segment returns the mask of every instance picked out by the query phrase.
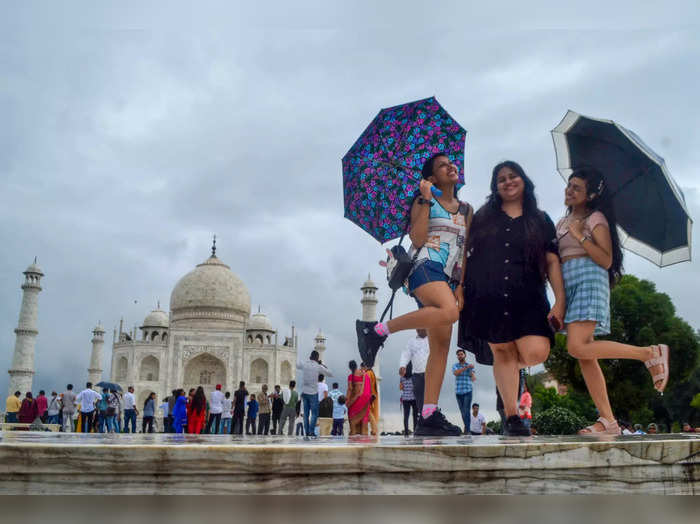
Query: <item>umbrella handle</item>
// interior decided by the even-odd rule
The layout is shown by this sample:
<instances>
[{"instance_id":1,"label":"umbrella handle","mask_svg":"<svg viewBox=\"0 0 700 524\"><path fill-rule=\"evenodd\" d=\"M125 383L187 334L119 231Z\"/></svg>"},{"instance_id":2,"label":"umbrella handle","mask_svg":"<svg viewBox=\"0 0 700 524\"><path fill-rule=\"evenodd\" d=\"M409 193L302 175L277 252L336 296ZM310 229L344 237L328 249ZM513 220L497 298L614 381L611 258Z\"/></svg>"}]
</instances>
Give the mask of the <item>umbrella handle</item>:
<instances>
[{"instance_id":1,"label":"umbrella handle","mask_svg":"<svg viewBox=\"0 0 700 524\"><path fill-rule=\"evenodd\" d=\"M438 197L442 196L443 192L441 190L434 186L431 186L431 190L432 194L436 197Z\"/></svg>"}]
</instances>

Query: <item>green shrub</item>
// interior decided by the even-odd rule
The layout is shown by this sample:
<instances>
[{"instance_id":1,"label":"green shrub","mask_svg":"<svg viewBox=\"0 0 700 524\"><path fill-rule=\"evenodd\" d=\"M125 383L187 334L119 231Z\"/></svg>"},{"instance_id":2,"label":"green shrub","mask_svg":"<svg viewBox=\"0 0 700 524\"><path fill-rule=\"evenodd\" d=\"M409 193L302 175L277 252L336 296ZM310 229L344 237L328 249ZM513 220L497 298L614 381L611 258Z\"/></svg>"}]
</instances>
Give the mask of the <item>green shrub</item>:
<instances>
[{"instance_id":1,"label":"green shrub","mask_svg":"<svg viewBox=\"0 0 700 524\"><path fill-rule=\"evenodd\" d=\"M586 425L585 420L570 410L559 406L555 406L535 415L533 419L533 424L536 429L538 434L549 435L568 435L575 434Z\"/></svg>"},{"instance_id":2,"label":"green shrub","mask_svg":"<svg viewBox=\"0 0 700 524\"><path fill-rule=\"evenodd\" d=\"M502 432L502 424L500 420L496 421L490 421L486 424L487 428L492 430L495 434L501 434Z\"/></svg>"}]
</instances>

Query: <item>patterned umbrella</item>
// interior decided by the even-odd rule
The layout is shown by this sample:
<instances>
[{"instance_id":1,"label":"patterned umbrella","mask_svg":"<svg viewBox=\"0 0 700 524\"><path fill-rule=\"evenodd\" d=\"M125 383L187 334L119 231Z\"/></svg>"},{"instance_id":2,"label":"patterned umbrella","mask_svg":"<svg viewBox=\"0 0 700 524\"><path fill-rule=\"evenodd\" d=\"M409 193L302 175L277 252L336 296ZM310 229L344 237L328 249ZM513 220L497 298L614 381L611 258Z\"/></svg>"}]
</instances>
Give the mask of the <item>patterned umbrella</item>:
<instances>
[{"instance_id":1,"label":"patterned umbrella","mask_svg":"<svg viewBox=\"0 0 700 524\"><path fill-rule=\"evenodd\" d=\"M421 100L381 110L342 159L343 173L345 216L382 243L401 236L409 218L411 204L420 182L422 165L433 153L444 152L459 168L460 188L464 183L464 155L466 132L445 110L434 97Z\"/></svg>"},{"instance_id":2,"label":"patterned umbrella","mask_svg":"<svg viewBox=\"0 0 700 524\"><path fill-rule=\"evenodd\" d=\"M583 116L569 110L560 123L552 132L559 173L566 181L575 168L589 166L601 172L612 195L618 223L618 230L622 246L661 267L690 260L692 223L682 191L670 174L663 159L641 140L636 134L613 121Z\"/></svg>"}]
</instances>

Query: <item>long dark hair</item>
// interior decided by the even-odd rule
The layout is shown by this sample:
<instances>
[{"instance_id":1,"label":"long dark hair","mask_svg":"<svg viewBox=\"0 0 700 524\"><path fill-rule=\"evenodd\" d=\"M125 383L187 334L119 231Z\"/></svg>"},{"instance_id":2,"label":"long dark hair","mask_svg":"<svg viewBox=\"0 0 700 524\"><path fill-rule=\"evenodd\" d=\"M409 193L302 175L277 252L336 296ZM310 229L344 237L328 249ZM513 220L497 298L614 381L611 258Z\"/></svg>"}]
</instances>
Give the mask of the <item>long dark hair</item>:
<instances>
[{"instance_id":1,"label":"long dark hair","mask_svg":"<svg viewBox=\"0 0 700 524\"><path fill-rule=\"evenodd\" d=\"M350 362L349 360L349 368L352 374L357 370L357 364L355 360L351 360Z\"/></svg>"},{"instance_id":2,"label":"long dark hair","mask_svg":"<svg viewBox=\"0 0 700 524\"><path fill-rule=\"evenodd\" d=\"M192 409L195 411L204 411L206 406L206 397L202 386L199 386L196 391L193 398L192 403Z\"/></svg>"},{"instance_id":3,"label":"long dark hair","mask_svg":"<svg viewBox=\"0 0 700 524\"><path fill-rule=\"evenodd\" d=\"M584 180L586 187L587 207L591 212L600 211L605 217L608 223L612 246L612 263L608 270L610 286L613 287L622 276L623 268L623 255L617 230L617 222L612 200L612 196L608 188L603 175L596 169L589 167L582 167L576 169L569 177L569 181L574 177ZM569 206L567 214L571 213L571 208Z\"/></svg>"},{"instance_id":4,"label":"long dark hair","mask_svg":"<svg viewBox=\"0 0 700 524\"><path fill-rule=\"evenodd\" d=\"M152 393L148 395L145 400L144 403L143 409L145 410L148 403L151 399L152 395Z\"/></svg>"},{"instance_id":5,"label":"long dark hair","mask_svg":"<svg viewBox=\"0 0 700 524\"><path fill-rule=\"evenodd\" d=\"M498 193L497 184L498 174L501 169L508 168L518 175L524 182L524 188L522 208L525 231L525 258L529 266L536 266L543 281L546 277L546 244L550 239L545 238L546 224L545 214L538 208L534 184L519 164L513 161L507 160L498 164L493 168L490 186L491 192L484 203L474 215L474 224L468 245L468 249L476 247L486 238L497 233L498 218L502 211L503 200Z\"/></svg>"}]
</instances>

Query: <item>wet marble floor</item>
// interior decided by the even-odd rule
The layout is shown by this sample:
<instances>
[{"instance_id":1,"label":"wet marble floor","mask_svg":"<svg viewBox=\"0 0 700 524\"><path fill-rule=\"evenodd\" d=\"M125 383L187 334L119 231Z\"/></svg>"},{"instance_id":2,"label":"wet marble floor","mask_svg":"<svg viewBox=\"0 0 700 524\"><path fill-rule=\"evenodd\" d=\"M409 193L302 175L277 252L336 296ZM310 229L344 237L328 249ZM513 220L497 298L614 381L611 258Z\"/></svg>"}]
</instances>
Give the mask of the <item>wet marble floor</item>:
<instances>
[{"instance_id":1,"label":"wet marble floor","mask_svg":"<svg viewBox=\"0 0 700 524\"><path fill-rule=\"evenodd\" d=\"M210 435L174 434L155 433L151 434L73 433L13 431L0 432L0 447L4 444L28 444L86 446L105 445L136 446L193 445L216 446L304 446L325 447L354 446L402 447L409 446L489 446L586 443L601 442L636 443L700 441L700 434L671 434L614 436L552 436L506 437L498 435L447 437L360 436L326 437L314 437L310 438L290 436Z\"/></svg>"},{"instance_id":2,"label":"wet marble floor","mask_svg":"<svg viewBox=\"0 0 700 524\"><path fill-rule=\"evenodd\" d=\"M89 494L103 489L104 478L110 478L110 490L117 494L142 493L164 494L295 493L324 494L334 493L381 494L552 493L700 493L700 435L673 434L595 438L540 436L521 438L490 436L435 438L395 437L327 437L306 439L302 437L150 434L72 434L16 431L0 433L0 489L6 493Z\"/></svg>"}]
</instances>

